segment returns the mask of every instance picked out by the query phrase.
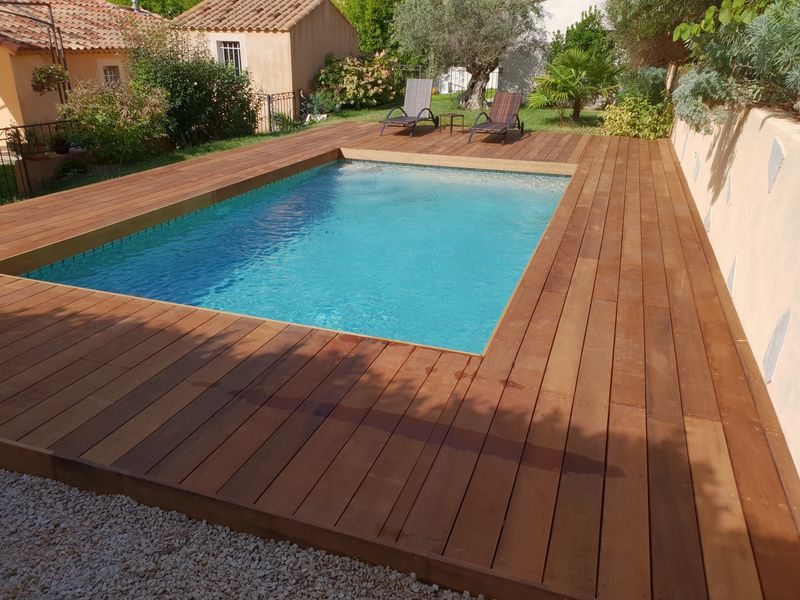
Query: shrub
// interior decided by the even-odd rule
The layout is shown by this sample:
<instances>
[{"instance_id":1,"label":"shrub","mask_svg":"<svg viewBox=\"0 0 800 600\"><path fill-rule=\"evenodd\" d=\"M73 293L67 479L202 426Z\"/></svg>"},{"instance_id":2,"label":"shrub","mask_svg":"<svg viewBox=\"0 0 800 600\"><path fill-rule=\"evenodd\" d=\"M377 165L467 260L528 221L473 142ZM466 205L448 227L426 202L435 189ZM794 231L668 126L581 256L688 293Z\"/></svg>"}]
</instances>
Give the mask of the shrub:
<instances>
[{"instance_id":1,"label":"shrub","mask_svg":"<svg viewBox=\"0 0 800 600\"><path fill-rule=\"evenodd\" d=\"M628 97L639 97L647 99L652 104L660 104L664 99L666 91L666 81L667 69L660 67L645 67L637 70L627 71L621 74L619 78L620 90L617 94L617 100L621 101Z\"/></svg>"},{"instance_id":2,"label":"shrub","mask_svg":"<svg viewBox=\"0 0 800 600\"><path fill-rule=\"evenodd\" d=\"M307 109L309 114L328 114L340 111L341 102L332 91L325 88L311 94L308 98Z\"/></svg>"},{"instance_id":3,"label":"shrub","mask_svg":"<svg viewBox=\"0 0 800 600\"><path fill-rule=\"evenodd\" d=\"M66 103L59 108L59 118L75 121L72 138L75 143L91 151L97 160L120 162L138 157L144 152L146 140L162 135L165 131L167 104L163 91L134 83L111 86L92 81L84 81L73 89Z\"/></svg>"},{"instance_id":4,"label":"shrub","mask_svg":"<svg viewBox=\"0 0 800 600\"><path fill-rule=\"evenodd\" d=\"M680 79L679 86L673 94L676 114L695 130L707 133L725 117L725 105L742 107L753 102L800 111L800 3L795 0L778 0L774 2L723 2L717 12L711 11L701 24L689 23L675 31L676 37L690 36L690 45L698 65ZM756 9L764 11L756 16Z\"/></svg>"},{"instance_id":5,"label":"shrub","mask_svg":"<svg viewBox=\"0 0 800 600\"><path fill-rule=\"evenodd\" d=\"M276 112L271 115L272 127L272 131L289 132L297 131L304 128L305 124L294 120L291 116L281 112Z\"/></svg>"},{"instance_id":6,"label":"shrub","mask_svg":"<svg viewBox=\"0 0 800 600\"><path fill-rule=\"evenodd\" d=\"M325 64L315 78L314 86L318 91L325 90L340 100L342 105L358 108L384 104L394 99L397 94L398 82L394 72L397 60L388 56L386 52L380 52L371 57L337 57L330 54L326 59Z\"/></svg>"},{"instance_id":7,"label":"shrub","mask_svg":"<svg viewBox=\"0 0 800 600\"><path fill-rule=\"evenodd\" d=\"M669 134L672 123L672 106L667 102L652 104L644 97L636 96L629 96L607 109L605 113L603 129L606 134L651 139L665 137Z\"/></svg>"},{"instance_id":8,"label":"shrub","mask_svg":"<svg viewBox=\"0 0 800 600\"><path fill-rule=\"evenodd\" d=\"M237 73L232 67L214 60L206 47L184 33L171 29L149 30L146 35L136 36L130 55L133 80L145 86L165 89L168 98L167 133L177 145L188 145L218 139L254 134L258 112L258 97L247 73Z\"/></svg>"},{"instance_id":9,"label":"shrub","mask_svg":"<svg viewBox=\"0 0 800 600\"><path fill-rule=\"evenodd\" d=\"M31 85L34 92L41 94L51 91L57 91L60 86L65 85L69 82L69 74L61 64L48 64L34 68L32 75Z\"/></svg>"},{"instance_id":10,"label":"shrub","mask_svg":"<svg viewBox=\"0 0 800 600\"><path fill-rule=\"evenodd\" d=\"M675 114L697 132L711 133L714 125L723 122L726 116L725 104L737 102L741 95L732 79L725 77L717 71L694 68L681 77L679 86L672 94Z\"/></svg>"},{"instance_id":11,"label":"shrub","mask_svg":"<svg viewBox=\"0 0 800 600\"><path fill-rule=\"evenodd\" d=\"M571 107L573 121L578 121L582 107L592 99L609 97L617 88L616 79L621 70L613 62L608 54L597 55L575 48L570 48L557 55L545 67L546 71L544 75L535 78L536 86L530 100L531 107L538 108L544 106L556 106L562 119L566 107Z\"/></svg>"}]
</instances>

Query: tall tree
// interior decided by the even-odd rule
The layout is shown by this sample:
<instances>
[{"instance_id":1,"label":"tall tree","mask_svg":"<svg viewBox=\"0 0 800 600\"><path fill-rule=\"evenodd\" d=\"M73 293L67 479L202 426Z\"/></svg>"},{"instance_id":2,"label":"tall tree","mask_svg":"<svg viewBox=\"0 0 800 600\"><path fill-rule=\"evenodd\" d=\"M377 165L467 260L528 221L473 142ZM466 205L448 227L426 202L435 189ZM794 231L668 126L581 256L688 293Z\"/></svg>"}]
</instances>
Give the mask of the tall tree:
<instances>
[{"instance_id":1,"label":"tall tree","mask_svg":"<svg viewBox=\"0 0 800 600\"><path fill-rule=\"evenodd\" d=\"M696 21L702 18L707 8L715 2L713 0L606 0L605 12L612 29L616 48L622 52L629 63L636 66L665 66L670 63L684 63L688 57L688 51L682 42L673 41L673 32L678 25L686 21Z\"/></svg>"},{"instance_id":2,"label":"tall tree","mask_svg":"<svg viewBox=\"0 0 800 600\"><path fill-rule=\"evenodd\" d=\"M543 46L543 38L541 0L400 0L395 11L393 36L400 48L422 56L432 70L442 72L453 66L463 66L472 77L461 100L462 108L476 109L481 106L490 75L499 65L502 58L512 51L526 50L532 53L537 51Z\"/></svg>"},{"instance_id":3,"label":"tall tree","mask_svg":"<svg viewBox=\"0 0 800 600\"><path fill-rule=\"evenodd\" d=\"M595 55L602 55L610 53L614 45L613 38L604 23L603 14L597 7L591 7L586 11L582 11L580 20L566 28L566 32L556 31L550 43L549 60L567 48L576 48Z\"/></svg>"},{"instance_id":4,"label":"tall tree","mask_svg":"<svg viewBox=\"0 0 800 600\"><path fill-rule=\"evenodd\" d=\"M391 37L391 25L396 5L398 0L334 0L335 4L350 22L359 34L359 48L362 53L370 54L385 50L394 50L396 46Z\"/></svg>"}]
</instances>

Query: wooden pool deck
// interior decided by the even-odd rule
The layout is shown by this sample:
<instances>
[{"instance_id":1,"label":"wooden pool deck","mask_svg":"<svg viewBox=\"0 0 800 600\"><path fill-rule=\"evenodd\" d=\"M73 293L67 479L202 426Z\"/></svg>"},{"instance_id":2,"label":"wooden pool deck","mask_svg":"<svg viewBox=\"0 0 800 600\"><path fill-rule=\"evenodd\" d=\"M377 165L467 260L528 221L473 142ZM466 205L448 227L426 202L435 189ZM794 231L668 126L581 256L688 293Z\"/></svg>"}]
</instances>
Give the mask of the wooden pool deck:
<instances>
[{"instance_id":1,"label":"wooden pool deck","mask_svg":"<svg viewBox=\"0 0 800 600\"><path fill-rule=\"evenodd\" d=\"M0 208L0 273L0 327L0 466L54 478L101 492L116 493L258 534L278 536L415 573L428 581L497 598L719 599L796 598L800 589L799 478L670 142L532 132L503 145L427 131L412 139L403 134L377 135L377 124L351 123L331 126ZM340 155L340 147L383 160L401 160L402 154L491 166L543 163L575 174L483 357L34 281L15 275Z\"/></svg>"}]
</instances>

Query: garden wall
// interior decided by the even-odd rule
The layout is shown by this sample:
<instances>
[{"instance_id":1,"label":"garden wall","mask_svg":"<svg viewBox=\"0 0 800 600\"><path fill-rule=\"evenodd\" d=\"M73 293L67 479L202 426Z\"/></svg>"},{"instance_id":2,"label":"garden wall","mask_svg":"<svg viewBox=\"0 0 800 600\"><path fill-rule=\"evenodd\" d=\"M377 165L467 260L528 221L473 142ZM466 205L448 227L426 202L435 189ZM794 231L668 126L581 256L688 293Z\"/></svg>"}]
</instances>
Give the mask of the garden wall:
<instances>
[{"instance_id":1,"label":"garden wall","mask_svg":"<svg viewBox=\"0 0 800 600\"><path fill-rule=\"evenodd\" d=\"M676 121L672 135L672 141L699 211L754 355L758 363L796 465L800 466L800 121L784 114L757 109L729 114L727 122L712 135L694 133L684 122Z\"/></svg>"}]
</instances>

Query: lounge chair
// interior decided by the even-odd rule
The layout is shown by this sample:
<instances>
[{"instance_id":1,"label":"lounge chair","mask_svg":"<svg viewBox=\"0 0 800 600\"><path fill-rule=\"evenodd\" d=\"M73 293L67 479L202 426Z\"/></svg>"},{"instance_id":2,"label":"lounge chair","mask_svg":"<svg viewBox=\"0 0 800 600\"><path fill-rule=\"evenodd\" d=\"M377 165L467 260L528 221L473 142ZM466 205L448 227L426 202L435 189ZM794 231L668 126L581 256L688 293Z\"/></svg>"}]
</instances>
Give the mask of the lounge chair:
<instances>
[{"instance_id":1,"label":"lounge chair","mask_svg":"<svg viewBox=\"0 0 800 600\"><path fill-rule=\"evenodd\" d=\"M524 132L524 124L519 119L519 110L521 105L523 94L519 92L508 92L498 91L492 104L490 113L481 112L471 128L468 143L471 143L473 133L502 134L502 143L505 144L508 130L514 128L519 129L521 136ZM485 117L487 121L479 122L481 117Z\"/></svg>"},{"instance_id":2,"label":"lounge chair","mask_svg":"<svg viewBox=\"0 0 800 600\"><path fill-rule=\"evenodd\" d=\"M387 126L398 127L411 127L410 136L413 136L417 124L421 121L429 121L433 123L434 127L438 126L438 119L433 114L430 108L433 84L432 79L408 79L403 107L392 108L382 122L381 136ZM394 112L400 110L402 115L392 116Z\"/></svg>"}]
</instances>

